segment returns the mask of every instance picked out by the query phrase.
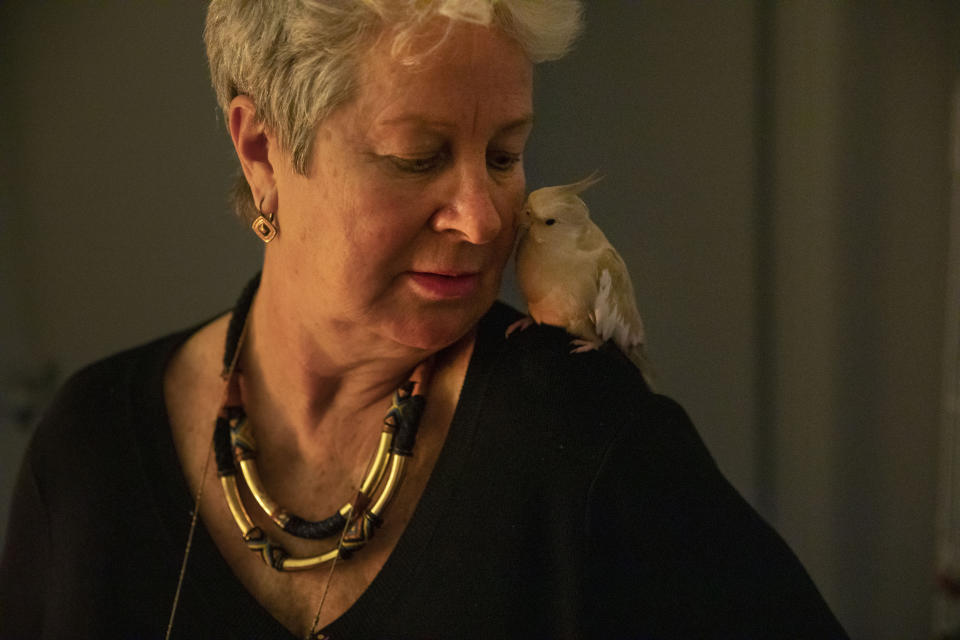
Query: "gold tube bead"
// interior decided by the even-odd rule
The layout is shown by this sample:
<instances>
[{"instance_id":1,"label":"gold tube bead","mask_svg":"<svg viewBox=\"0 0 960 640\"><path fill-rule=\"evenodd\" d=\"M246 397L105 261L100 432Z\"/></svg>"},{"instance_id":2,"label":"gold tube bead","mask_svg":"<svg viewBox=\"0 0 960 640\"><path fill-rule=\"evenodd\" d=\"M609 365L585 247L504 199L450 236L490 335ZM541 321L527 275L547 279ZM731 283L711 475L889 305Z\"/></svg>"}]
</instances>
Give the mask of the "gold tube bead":
<instances>
[{"instance_id":1,"label":"gold tube bead","mask_svg":"<svg viewBox=\"0 0 960 640\"><path fill-rule=\"evenodd\" d=\"M228 506L235 521L242 534L246 536L255 526L245 508L239 493L235 475L229 475L220 477L221 484Z\"/></svg>"},{"instance_id":2,"label":"gold tube bead","mask_svg":"<svg viewBox=\"0 0 960 640\"><path fill-rule=\"evenodd\" d=\"M406 462L406 457L398 454L391 454L389 470L383 489L372 506L367 510L373 515L379 518L381 514L392 498L401 481Z\"/></svg>"},{"instance_id":3,"label":"gold tube bead","mask_svg":"<svg viewBox=\"0 0 960 640\"><path fill-rule=\"evenodd\" d=\"M285 571L299 571L311 569L319 565L332 560L339 555L339 549L335 548L331 550L315 556L299 557L288 557L283 559L280 563L280 570Z\"/></svg>"},{"instance_id":4,"label":"gold tube bead","mask_svg":"<svg viewBox=\"0 0 960 640\"><path fill-rule=\"evenodd\" d=\"M270 498L266 492L264 487L254 460L250 459L240 459L239 463L243 477L253 496L265 513L273 519L282 511L280 505Z\"/></svg>"},{"instance_id":5,"label":"gold tube bead","mask_svg":"<svg viewBox=\"0 0 960 640\"><path fill-rule=\"evenodd\" d=\"M365 476L360 488L360 492L367 496L371 496L381 482L384 475L389 457L389 450L392 444L393 438L393 432L383 431L381 434L377 451Z\"/></svg>"}]
</instances>

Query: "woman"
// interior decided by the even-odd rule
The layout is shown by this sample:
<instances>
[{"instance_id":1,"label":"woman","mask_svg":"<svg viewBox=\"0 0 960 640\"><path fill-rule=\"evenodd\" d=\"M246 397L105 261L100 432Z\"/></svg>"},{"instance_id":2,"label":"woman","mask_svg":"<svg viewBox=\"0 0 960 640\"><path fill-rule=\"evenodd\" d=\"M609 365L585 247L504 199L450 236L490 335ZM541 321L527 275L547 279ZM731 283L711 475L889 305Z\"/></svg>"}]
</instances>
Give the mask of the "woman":
<instances>
[{"instance_id":1,"label":"woman","mask_svg":"<svg viewBox=\"0 0 960 640\"><path fill-rule=\"evenodd\" d=\"M562 55L579 30L579 7L569 0L263 2L214 0L209 9L206 36L213 80L244 175L237 205L266 245L262 270L229 315L93 365L68 382L38 431L24 465L0 575L0 637L237 637L432 638L475 637L844 637L842 631L792 554L722 478L681 409L647 389L635 368L615 351L569 355L569 335L546 326L503 338L518 313L495 302L525 192L521 155L532 124L532 63Z\"/></svg>"}]
</instances>

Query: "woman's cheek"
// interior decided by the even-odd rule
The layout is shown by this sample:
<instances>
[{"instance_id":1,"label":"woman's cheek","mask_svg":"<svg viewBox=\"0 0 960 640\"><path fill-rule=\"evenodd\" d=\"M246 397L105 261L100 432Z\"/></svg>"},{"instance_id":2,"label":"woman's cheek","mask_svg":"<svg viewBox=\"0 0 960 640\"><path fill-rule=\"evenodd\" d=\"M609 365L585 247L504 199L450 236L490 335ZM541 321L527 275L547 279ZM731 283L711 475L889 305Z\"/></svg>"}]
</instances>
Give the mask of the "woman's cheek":
<instances>
[{"instance_id":1,"label":"woman's cheek","mask_svg":"<svg viewBox=\"0 0 960 640\"><path fill-rule=\"evenodd\" d=\"M512 236L519 213L522 208L525 197L525 186L522 180L510 191L501 209L503 218L503 227L508 230Z\"/></svg>"}]
</instances>

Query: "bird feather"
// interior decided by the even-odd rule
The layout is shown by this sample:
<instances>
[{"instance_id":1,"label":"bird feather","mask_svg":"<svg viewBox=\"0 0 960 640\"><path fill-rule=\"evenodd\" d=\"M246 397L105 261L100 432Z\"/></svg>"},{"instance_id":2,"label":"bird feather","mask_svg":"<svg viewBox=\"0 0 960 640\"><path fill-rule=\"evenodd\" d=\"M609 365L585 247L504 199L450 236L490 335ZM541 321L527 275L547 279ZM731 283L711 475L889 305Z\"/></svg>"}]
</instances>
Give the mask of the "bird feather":
<instances>
[{"instance_id":1,"label":"bird feather","mask_svg":"<svg viewBox=\"0 0 960 640\"><path fill-rule=\"evenodd\" d=\"M645 353L645 329L636 301L628 270L623 260L597 225L590 219L589 210L578 194L598 180L595 174L576 183L538 189L529 195L521 214L521 227L516 258L517 280L527 302L528 313L534 322L562 327L578 338L574 343L577 352L597 348L608 340L612 341L635 363L649 383L651 379L651 369Z\"/></svg>"}]
</instances>

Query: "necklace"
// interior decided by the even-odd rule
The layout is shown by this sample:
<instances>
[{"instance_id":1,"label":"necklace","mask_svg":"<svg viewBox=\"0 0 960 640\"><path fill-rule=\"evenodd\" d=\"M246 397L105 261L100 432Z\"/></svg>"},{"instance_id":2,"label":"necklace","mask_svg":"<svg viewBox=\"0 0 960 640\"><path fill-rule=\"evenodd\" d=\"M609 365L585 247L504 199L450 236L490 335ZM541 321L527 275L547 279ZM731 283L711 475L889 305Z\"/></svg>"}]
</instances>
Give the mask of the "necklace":
<instances>
[{"instance_id":1,"label":"necklace","mask_svg":"<svg viewBox=\"0 0 960 640\"><path fill-rule=\"evenodd\" d=\"M317 521L307 520L287 511L270 497L263 485L256 465L257 447L244 407L244 385L242 373L237 364L247 328L247 317L261 278L259 272L246 286L233 310L228 328L221 375L224 385L210 449L214 454L221 486L230 511L248 548L258 553L267 566L279 571L295 571L311 569L327 562L332 563L307 640L320 640L326 637L318 631L319 620L337 561L348 558L368 542L382 523L382 515L401 484L407 460L412 454L418 426L425 404L423 390L428 382L431 369L430 358L417 366L410 379L398 388L385 418L378 445L356 494L331 516ZM242 477L258 505L277 527L297 537L316 540L339 534L335 545L324 552L311 556L293 557L253 522L239 493L238 468ZM210 458L208 449L198 490L166 635L169 640L191 548Z\"/></svg>"},{"instance_id":2,"label":"necklace","mask_svg":"<svg viewBox=\"0 0 960 640\"><path fill-rule=\"evenodd\" d=\"M394 392L392 405L385 419L378 448L368 467L364 480L354 498L326 520L311 522L289 513L269 497L263 487L256 466L256 447L242 404L229 404L234 395L228 391L228 403L222 408L215 427L214 447L221 486L232 515L248 548L259 553L263 561L272 568L281 571L293 571L310 569L337 557L345 558L368 542L382 522L382 514L401 483L407 458L411 455L416 428L425 403L423 395L415 393L418 384L411 379ZM282 546L271 541L262 529L254 524L245 507L239 492L235 459L239 464L242 475L260 507L278 527L296 536L314 539L327 537L344 530L339 543L324 553L302 557L291 557ZM235 384L235 371L230 384Z\"/></svg>"}]
</instances>

